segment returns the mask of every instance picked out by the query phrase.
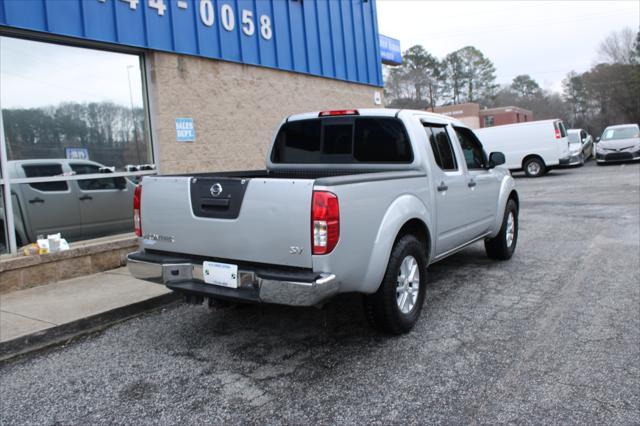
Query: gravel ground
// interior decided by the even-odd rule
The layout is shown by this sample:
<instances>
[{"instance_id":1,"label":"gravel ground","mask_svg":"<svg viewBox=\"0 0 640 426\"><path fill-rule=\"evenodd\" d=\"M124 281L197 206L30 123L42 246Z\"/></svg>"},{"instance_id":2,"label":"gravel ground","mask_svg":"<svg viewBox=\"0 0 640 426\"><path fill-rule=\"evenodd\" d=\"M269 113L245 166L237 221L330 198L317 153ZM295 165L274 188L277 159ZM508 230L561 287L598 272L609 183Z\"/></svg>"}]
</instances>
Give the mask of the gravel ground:
<instances>
[{"instance_id":1,"label":"gravel ground","mask_svg":"<svg viewBox=\"0 0 640 426\"><path fill-rule=\"evenodd\" d=\"M391 339L370 330L363 316L359 296L341 296L321 310L266 306L248 306L214 310L180 305L124 322L102 333L0 366L1 424L14 424L341 423L403 423L640 424L640 164L597 167L591 163L579 169L555 171L540 179L516 179L521 195L521 232L515 256L510 262L499 263L488 260L480 243L430 268L426 308L413 333Z\"/></svg>"}]
</instances>

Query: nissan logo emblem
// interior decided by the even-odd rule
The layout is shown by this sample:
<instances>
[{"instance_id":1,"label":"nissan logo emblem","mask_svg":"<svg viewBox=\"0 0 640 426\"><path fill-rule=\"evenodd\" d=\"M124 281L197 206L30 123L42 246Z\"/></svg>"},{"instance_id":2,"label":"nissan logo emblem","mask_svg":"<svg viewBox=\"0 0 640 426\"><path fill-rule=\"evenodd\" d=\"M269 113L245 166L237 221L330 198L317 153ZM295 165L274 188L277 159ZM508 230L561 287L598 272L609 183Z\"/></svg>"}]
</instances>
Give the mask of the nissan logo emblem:
<instances>
[{"instance_id":1,"label":"nissan logo emblem","mask_svg":"<svg viewBox=\"0 0 640 426\"><path fill-rule=\"evenodd\" d=\"M222 193L223 189L220 183L216 183L210 187L210 192L213 197L217 197L218 196Z\"/></svg>"}]
</instances>

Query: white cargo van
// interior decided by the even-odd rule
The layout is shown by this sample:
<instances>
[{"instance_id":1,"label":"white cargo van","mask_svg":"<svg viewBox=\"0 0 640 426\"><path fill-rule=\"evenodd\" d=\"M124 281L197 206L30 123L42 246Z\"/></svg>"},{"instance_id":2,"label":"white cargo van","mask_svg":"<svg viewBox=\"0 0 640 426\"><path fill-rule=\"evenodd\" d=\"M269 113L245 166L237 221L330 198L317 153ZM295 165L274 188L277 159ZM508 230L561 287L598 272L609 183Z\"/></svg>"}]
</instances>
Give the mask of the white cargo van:
<instances>
[{"instance_id":1,"label":"white cargo van","mask_svg":"<svg viewBox=\"0 0 640 426\"><path fill-rule=\"evenodd\" d=\"M539 177L555 166L569 164L570 156L567 132L561 120L557 119L534 121L473 130L482 143L486 152L503 152L506 158L505 166L512 170L523 170L528 177Z\"/></svg>"}]
</instances>

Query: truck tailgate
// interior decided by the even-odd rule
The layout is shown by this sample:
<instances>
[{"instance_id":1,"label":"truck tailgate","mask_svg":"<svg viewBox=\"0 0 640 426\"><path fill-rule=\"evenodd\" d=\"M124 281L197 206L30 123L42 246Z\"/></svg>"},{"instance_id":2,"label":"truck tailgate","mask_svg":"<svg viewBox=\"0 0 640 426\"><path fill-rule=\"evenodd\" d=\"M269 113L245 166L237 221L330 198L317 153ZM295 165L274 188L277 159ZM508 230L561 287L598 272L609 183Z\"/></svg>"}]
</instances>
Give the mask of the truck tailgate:
<instances>
[{"instance_id":1,"label":"truck tailgate","mask_svg":"<svg viewBox=\"0 0 640 426\"><path fill-rule=\"evenodd\" d=\"M243 178L214 177L187 177L158 176L144 178L142 186L141 214L142 218L143 248L229 260L312 268L310 216L314 180L308 179Z\"/></svg>"}]
</instances>

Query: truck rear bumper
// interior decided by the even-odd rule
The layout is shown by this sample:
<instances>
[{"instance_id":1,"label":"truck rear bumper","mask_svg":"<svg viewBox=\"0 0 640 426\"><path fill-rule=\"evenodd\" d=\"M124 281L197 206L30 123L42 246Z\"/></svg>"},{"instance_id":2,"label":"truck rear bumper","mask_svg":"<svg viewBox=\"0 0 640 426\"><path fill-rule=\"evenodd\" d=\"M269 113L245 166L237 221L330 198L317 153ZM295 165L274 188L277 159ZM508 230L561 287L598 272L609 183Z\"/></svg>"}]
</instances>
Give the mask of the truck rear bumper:
<instances>
[{"instance_id":1,"label":"truck rear bumper","mask_svg":"<svg viewBox=\"0 0 640 426\"><path fill-rule=\"evenodd\" d=\"M135 278L165 285L170 289L192 295L256 303L270 303L297 306L312 306L327 300L338 292L338 283L335 275L328 273L298 272L253 269L238 267L238 288L229 288L205 283L203 278L202 263L193 262L188 259L170 258L138 252L128 254L128 269Z\"/></svg>"}]
</instances>

